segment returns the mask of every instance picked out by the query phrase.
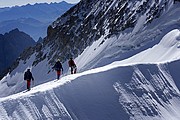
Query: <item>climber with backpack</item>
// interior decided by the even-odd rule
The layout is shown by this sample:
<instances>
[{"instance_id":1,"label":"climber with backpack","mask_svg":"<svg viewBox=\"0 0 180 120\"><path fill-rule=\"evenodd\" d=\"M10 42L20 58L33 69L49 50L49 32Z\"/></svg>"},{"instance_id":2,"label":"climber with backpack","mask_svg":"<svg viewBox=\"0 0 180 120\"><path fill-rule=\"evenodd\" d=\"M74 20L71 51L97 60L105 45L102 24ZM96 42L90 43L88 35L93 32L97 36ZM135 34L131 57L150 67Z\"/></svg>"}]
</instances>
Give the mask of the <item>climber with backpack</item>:
<instances>
[{"instance_id":1,"label":"climber with backpack","mask_svg":"<svg viewBox=\"0 0 180 120\"><path fill-rule=\"evenodd\" d=\"M63 68L61 63L59 59L58 59L53 67L53 69L55 69L57 74L57 78L59 81L60 76L63 72Z\"/></svg>"},{"instance_id":2,"label":"climber with backpack","mask_svg":"<svg viewBox=\"0 0 180 120\"><path fill-rule=\"evenodd\" d=\"M30 73L30 69L26 69L28 70L24 73L24 80L28 81L27 82L27 89L29 92L31 84L31 80L34 81L34 79L31 72Z\"/></svg>"},{"instance_id":3,"label":"climber with backpack","mask_svg":"<svg viewBox=\"0 0 180 120\"><path fill-rule=\"evenodd\" d=\"M74 58L70 58L69 63L68 61L69 66L71 69L71 74L75 74L77 71L77 67L73 59Z\"/></svg>"}]
</instances>

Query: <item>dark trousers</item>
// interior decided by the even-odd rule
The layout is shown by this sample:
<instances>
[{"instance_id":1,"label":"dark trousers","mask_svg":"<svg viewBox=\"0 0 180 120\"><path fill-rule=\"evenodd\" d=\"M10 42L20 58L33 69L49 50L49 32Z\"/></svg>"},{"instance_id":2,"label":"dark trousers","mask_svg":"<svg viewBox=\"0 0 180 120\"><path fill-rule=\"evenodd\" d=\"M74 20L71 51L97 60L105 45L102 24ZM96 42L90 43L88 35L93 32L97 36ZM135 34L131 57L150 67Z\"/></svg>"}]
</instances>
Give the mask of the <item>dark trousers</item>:
<instances>
[{"instance_id":1,"label":"dark trousers","mask_svg":"<svg viewBox=\"0 0 180 120\"><path fill-rule=\"evenodd\" d=\"M75 74L77 70L76 66L72 66L71 69L71 74Z\"/></svg>"}]
</instances>

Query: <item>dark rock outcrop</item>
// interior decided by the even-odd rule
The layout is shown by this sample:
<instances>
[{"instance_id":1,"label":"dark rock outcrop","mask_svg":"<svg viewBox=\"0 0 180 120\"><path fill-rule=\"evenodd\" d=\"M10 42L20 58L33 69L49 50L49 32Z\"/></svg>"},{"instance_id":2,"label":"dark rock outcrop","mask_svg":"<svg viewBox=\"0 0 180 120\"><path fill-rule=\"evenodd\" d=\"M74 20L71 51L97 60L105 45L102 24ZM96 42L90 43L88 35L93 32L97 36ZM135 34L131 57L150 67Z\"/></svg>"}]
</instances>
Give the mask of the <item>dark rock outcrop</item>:
<instances>
[{"instance_id":1,"label":"dark rock outcrop","mask_svg":"<svg viewBox=\"0 0 180 120\"><path fill-rule=\"evenodd\" d=\"M21 32L17 29L15 29L9 32L10 33L5 33L3 36L1 33L0 38L0 71L1 75L3 71L4 70L12 64L17 58L24 49L30 46L36 45L35 44L35 42L30 36L23 32ZM27 52L29 52L28 50Z\"/></svg>"}]
</instances>

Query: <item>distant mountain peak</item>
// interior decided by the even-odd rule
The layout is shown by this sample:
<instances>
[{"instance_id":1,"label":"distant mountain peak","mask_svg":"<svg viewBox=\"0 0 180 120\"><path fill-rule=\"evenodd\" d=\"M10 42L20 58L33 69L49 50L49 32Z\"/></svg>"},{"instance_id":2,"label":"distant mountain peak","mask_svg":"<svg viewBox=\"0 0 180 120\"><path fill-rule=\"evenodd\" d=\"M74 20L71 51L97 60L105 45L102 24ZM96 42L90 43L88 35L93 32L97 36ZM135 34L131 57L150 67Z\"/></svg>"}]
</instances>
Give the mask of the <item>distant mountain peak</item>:
<instances>
[{"instance_id":1,"label":"distant mountain peak","mask_svg":"<svg viewBox=\"0 0 180 120\"><path fill-rule=\"evenodd\" d=\"M20 32L18 28L16 28L12 30L11 31L6 33L3 35L0 34L0 59L1 57L0 62L0 77L2 77L2 72L5 71L6 73L5 69L7 69L17 58L20 54L25 48L35 45L35 41L27 34L21 31Z\"/></svg>"},{"instance_id":2,"label":"distant mountain peak","mask_svg":"<svg viewBox=\"0 0 180 120\"><path fill-rule=\"evenodd\" d=\"M12 30L8 33L16 33L20 32L18 28L16 28Z\"/></svg>"},{"instance_id":3,"label":"distant mountain peak","mask_svg":"<svg viewBox=\"0 0 180 120\"><path fill-rule=\"evenodd\" d=\"M40 37L44 38L46 35L46 30L49 24L53 22L54 20L60 16L70 8L73 6L74 6L74 4L70 4L66 2L61 2L57 3L42 3L30 4L8 8L0 8L0 17L1 15L0 24L0 33L4 33L9 31L15 28L19 28L18 29L27 33L34 39L37 41L39 37Z\"/></svg>"},{"instance_id":4,"label":"distant mountain peak","mask_svg":"<svg viewBox=\"0 0 180 120\"><path fill-rule=\"evenodd\" d=\"M13 8L16 7L14 8L20 7L33 6L42 5L46 5L59 4L71 4L65 1L60 1L62 2L54 2L46 3L48 2L36 3L30 3L23 5L18 5L10 7L7 8Z\"/></svg>"}]
</instances>

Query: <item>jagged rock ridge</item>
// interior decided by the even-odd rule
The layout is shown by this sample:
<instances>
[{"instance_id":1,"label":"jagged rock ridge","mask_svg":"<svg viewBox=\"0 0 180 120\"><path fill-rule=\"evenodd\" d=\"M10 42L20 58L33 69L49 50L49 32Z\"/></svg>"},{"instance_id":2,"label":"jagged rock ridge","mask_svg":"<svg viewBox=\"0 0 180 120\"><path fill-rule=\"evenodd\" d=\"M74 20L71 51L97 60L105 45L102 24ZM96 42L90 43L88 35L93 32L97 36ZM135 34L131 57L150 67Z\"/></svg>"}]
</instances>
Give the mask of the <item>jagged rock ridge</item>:
<instances>
[{"instance_id":1,"label":"jagged rock ridge","mask_svg":"<svg viewBox=\"0 0 180 120\"><path fill-rule=\"evenodd\" d=\"M92 42L98 40L101 36L106 36L105 39L115 35L118 36L119 33L129 28L130 29L134 27L138 20L143 14L146 15L146 18L144 26L148 25L153 19L157 18L174 2L173 0L157 1L155 2L151 0L150 1L144 0L138 1L140 0L129 1L131 0L105 0L107 1L101 0L97 0L93 1L89 0L82 0L81 2L73 7L49 26L47 32L47 37L42 45L42 49L38 52L42 55L43 49L48 47L49 45L51 50L49 53L43 53L43 54L47 56L50 61L49 63L53 63L55 59L60 58L63 62L70 57L75 57L83 51L86 47L92 44ZM44 56L40 55L38 56Z\"/></svg>"},{"instance_id":2,"label":"jagged rock ridge","mask_svg":"<svg viewBox=\"0 0 180 120\"><path fill-rule=\"evenodd\" d=\"M25 48L35 45L35 42L30 36L23 32L21 32L17 29L15 29L11 31L8 33L3 34L5 35L0 34L0 74L2 75L3 70L4 70L8 67L14 62L12 61L15 61L20 54Z\"/></svg>"}]
</instances>

